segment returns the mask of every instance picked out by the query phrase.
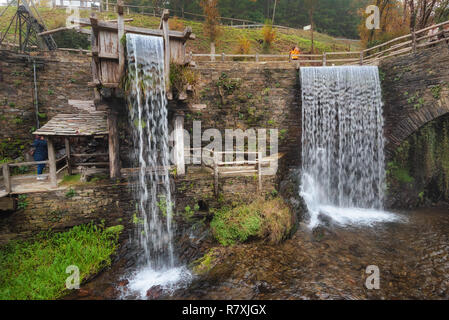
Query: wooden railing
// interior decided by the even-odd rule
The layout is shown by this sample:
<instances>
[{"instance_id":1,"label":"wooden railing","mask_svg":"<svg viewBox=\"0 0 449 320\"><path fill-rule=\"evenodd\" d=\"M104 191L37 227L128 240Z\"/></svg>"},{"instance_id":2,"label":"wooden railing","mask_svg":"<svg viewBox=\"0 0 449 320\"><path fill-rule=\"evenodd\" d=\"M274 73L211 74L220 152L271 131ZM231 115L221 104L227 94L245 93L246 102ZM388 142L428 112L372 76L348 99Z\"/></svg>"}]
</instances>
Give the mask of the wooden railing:
<instances>
[{"instance_id":1,"label":"wooden railing","mask_svg":"<svg viewBox=\"0 0 449 320\"><path fill-rule=\"evenodd\" d=\"M258 191L262 191L262 164L265 162L269 162L269 160L263 160L262 152L236 151L215 151L204 148L192 148L184 150L185 156L191 159L195 159L195 154L191 154L191 152L200 151L202 155L193 163L198 163L201 159L201 164L212 169L214 176L214 191L217 196L219 192L219 175L246 174L252 174L257 175L258 185ZM242 155L248 159L253 156L254 160L241 160L223 161L223 156L227 155ZM243 168L240 170L220 170L220 167L226 168L227 167L237 168L244 165L249 166L255 165L254 169Z\"/></svg>"},{"instance_id":2,"label":"wooden railing","mask_svg":"<svg viewBox=\"0 0 449 320\"><path fill-rule=\"evenodd\" d=\"M6 193L8 194L14 191L12 187L12 181L11 168L17 167L21 167L36 166L40 164L48 165L50 170L49 174L50 176L54 175L56 177L61 171L67 170L69 175L72 174L72 168L80 166L109 166L109 162L84 162L74 163L71 158L81 158L101 156L102 157L107 157L110 155L107 153L83 154L68 154L70 155L65 155L57 159L55 169L53 169L51 165L50 160L29 162L12 163L6 163L2 165L2 169L3 181ZM56 169L57 164L64 160L66 161L64 165L58 169ZM50 183L52 180L50 178Z\"/></svg>"},{"instance_id":3,"label":"wooden railing","mask_svg":"<svg viewBox=\"0 0 449 320\"><path fill-rule=\"evenodd\" d=\"M300 66L314 65L315 66L342 65L349 65L353 64L366 65L378 63L380 60L391 57L411 53L416 53L419 49L428 47L445 41L449 43L449 21L447 21L436 25L428 27L410 34L399 37L379 45L360 51L336 52L326 52L319 54L300 54L298 60L292 60L290 54L227 54L223 53L217 54L197 54L190 52L190 59L199 61L203 60L224 62L231 60L251 60L256 62L269 61L289 61L297 63ZM439 30L431 35L425 34L430 30Z\"/></svg>"},{"instance_id":4,"label":"wooden railing","mask_svg":"<svg viewBox=\"0 0 449 320\"><path fill-rule=\"evenodd\" d=\"M5 190L7 194L13 192L12 183L12 179L11 170L9 169L16 167L21 167L36 166L41 164L50 165L50 160L46 160L44 161L22 162L16 163L10 162L12 163L5 163L2 165L2 169L3 179ZM56 164L63 160L67 160L67 156L64 156L56 160ZM63 170L67 168L67 164L55 172L56 175ZM50 172L51 176L52 172Z\"/></svg>"}]
</instances>

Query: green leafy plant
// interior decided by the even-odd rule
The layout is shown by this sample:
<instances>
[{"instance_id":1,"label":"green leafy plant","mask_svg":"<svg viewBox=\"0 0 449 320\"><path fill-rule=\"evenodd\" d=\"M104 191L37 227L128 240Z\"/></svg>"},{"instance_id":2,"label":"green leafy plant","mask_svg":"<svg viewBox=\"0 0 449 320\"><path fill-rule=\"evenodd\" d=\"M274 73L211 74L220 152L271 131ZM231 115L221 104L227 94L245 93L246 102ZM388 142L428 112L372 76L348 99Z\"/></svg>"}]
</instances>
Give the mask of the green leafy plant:
<instances>
[{"instance_id":1,"label":"green leafy plant","mask_svg":"<svg viewBox=\"0 0 449 320\"><path fill-rule=\"evenodd\" d=\"M440 85L436 85L438 86L433 86L431 89L432 97L433 95L434 99L439 100L441 96L441 89L442 89Z\"/></svg>"},{"instance_id":2,"label":"green leafy plant","mask_svg":"<svg viewBox=\"0 0 449 320\"><path fill-rule=\"evenodd\" d=\"M76 191L72 188L71 188L66 192L65 197L68 198L74 198L72 197L76 196Z\"/></svg>"},{"instance_id":3,"label":"green leafy plant","mask_svg":"<svg viewBox=\"0 0 449 320\"><path fill-rule=\"evenodd\" d=\"M18 196L18 208L23 210L27 208L29 204L28 198L27 195L23 194Z\"/></svg>"}]
</instances>

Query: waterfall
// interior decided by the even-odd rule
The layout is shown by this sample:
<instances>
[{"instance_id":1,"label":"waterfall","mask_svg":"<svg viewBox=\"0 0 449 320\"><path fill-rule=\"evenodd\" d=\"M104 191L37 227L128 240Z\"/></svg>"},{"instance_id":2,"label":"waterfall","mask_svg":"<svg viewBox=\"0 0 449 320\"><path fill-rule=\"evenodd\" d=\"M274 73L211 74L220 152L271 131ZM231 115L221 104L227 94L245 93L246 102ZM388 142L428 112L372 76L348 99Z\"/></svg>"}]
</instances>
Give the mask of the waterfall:
<instances>
[{"instance_id":1,"label":"waterfall","mask_svg":"<svg viewBox=\"0 0 449 320\"><path fill-rule=\"evenodd\" d=\"M173 244L172 218L174 205L171 193L169 170L170 165L168 116L164 67L164 49L162 37L145 36L127 33L126 38L128 65L128 78L130 92L127 97L129 112L129 124L132 129L132 134L136 164L139 168L138 175L138 183L135 192L137 202L135 215L133 220L136 225L136 237L144 253L142 270L135 274L130 283L131 287L144 293L152 286L176 282L181 274L180 269L175 268L176 263L174 255Z\"/></svg>"},{"instance_id":2,"label":"waterfall","mask_svg":"<svg viewBox=\"0 0 449 320\"><path fill-rule=\"evenodd\" d=\"M302 166L300 194L304 199L310 215L309 226L313 228L319 223L319 214L327 215L340 225L353 223L370 224L374 222L397 219L395 215L383 212L383 205L385 185L385 167L382 104L379 76L377 67L307 67L301 68L302 106Z\"/></svg>"}]
</instances>

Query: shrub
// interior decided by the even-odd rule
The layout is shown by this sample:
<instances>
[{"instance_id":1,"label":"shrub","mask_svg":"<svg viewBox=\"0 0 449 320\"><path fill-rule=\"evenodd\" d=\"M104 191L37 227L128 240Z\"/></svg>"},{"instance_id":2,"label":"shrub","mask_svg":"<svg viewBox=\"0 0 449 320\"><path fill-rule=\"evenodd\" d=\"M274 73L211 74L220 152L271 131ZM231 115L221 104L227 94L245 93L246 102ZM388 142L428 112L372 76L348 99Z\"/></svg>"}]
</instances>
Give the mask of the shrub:
<instances>
[{"instance_id":1,"label":"shrub","mask_svg":"<svg viewBox=\"0 0 449 320\"><path fill-rule=\"evenodd\" d=\"M263 47L266 52L271 48L271 46L275 40L276 38L276 33L270 21L268 20L266 20L263 29L262 27L263 43Z\"/></svg>"},{"instance_id":2,"label":"shrub","mask_svg":"<svg viewBox=\"0 0 449 320\"><path fill-rule=\"evenodd\" d=\"M260 198L248 205L243 204L234 208L225 207L217 210L211 223L211 228L214 235L219 242L224 246L233 245L239 242L244 242L252 238L258 238L263 239L270 243L275 244L283 240L290 232L292 228L291 213L289 208L281 198L277 197L270 200Z\"/></svg>"}]
</instances>

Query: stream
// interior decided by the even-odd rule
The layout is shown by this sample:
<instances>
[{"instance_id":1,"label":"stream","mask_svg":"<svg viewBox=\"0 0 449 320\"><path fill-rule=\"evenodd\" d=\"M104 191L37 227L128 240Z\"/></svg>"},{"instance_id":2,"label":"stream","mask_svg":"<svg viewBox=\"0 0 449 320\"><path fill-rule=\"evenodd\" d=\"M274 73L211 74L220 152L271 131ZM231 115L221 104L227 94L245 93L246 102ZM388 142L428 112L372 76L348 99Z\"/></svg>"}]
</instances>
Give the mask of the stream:
<instances>
[{"instance_id":1,"label":"stream","mask_svg":"<svg viewBox=\"0 0 449 320\"><path fill-rule=\"evenodd\" d=\"M311 231L302 223L292 238L276 246L267 245L260 243L251 243L227 248L223 262L214 267L207 275L190 279L186 282L181 281L169 290L157 290L151 293L149 299L326 299L449 299L449 205L399 213L403 221L377 223L373 226L358 227L333 225L329 222ZM128 291L123 275L128 274L127 258L124 257L114 263L112 267L72 294L68 295L65 299L140 299L140 295ZM364 286L367 277L366 268L371 265L377 265L380 271L380 290L369 290Z\"/></svg>"}]
</instances>

